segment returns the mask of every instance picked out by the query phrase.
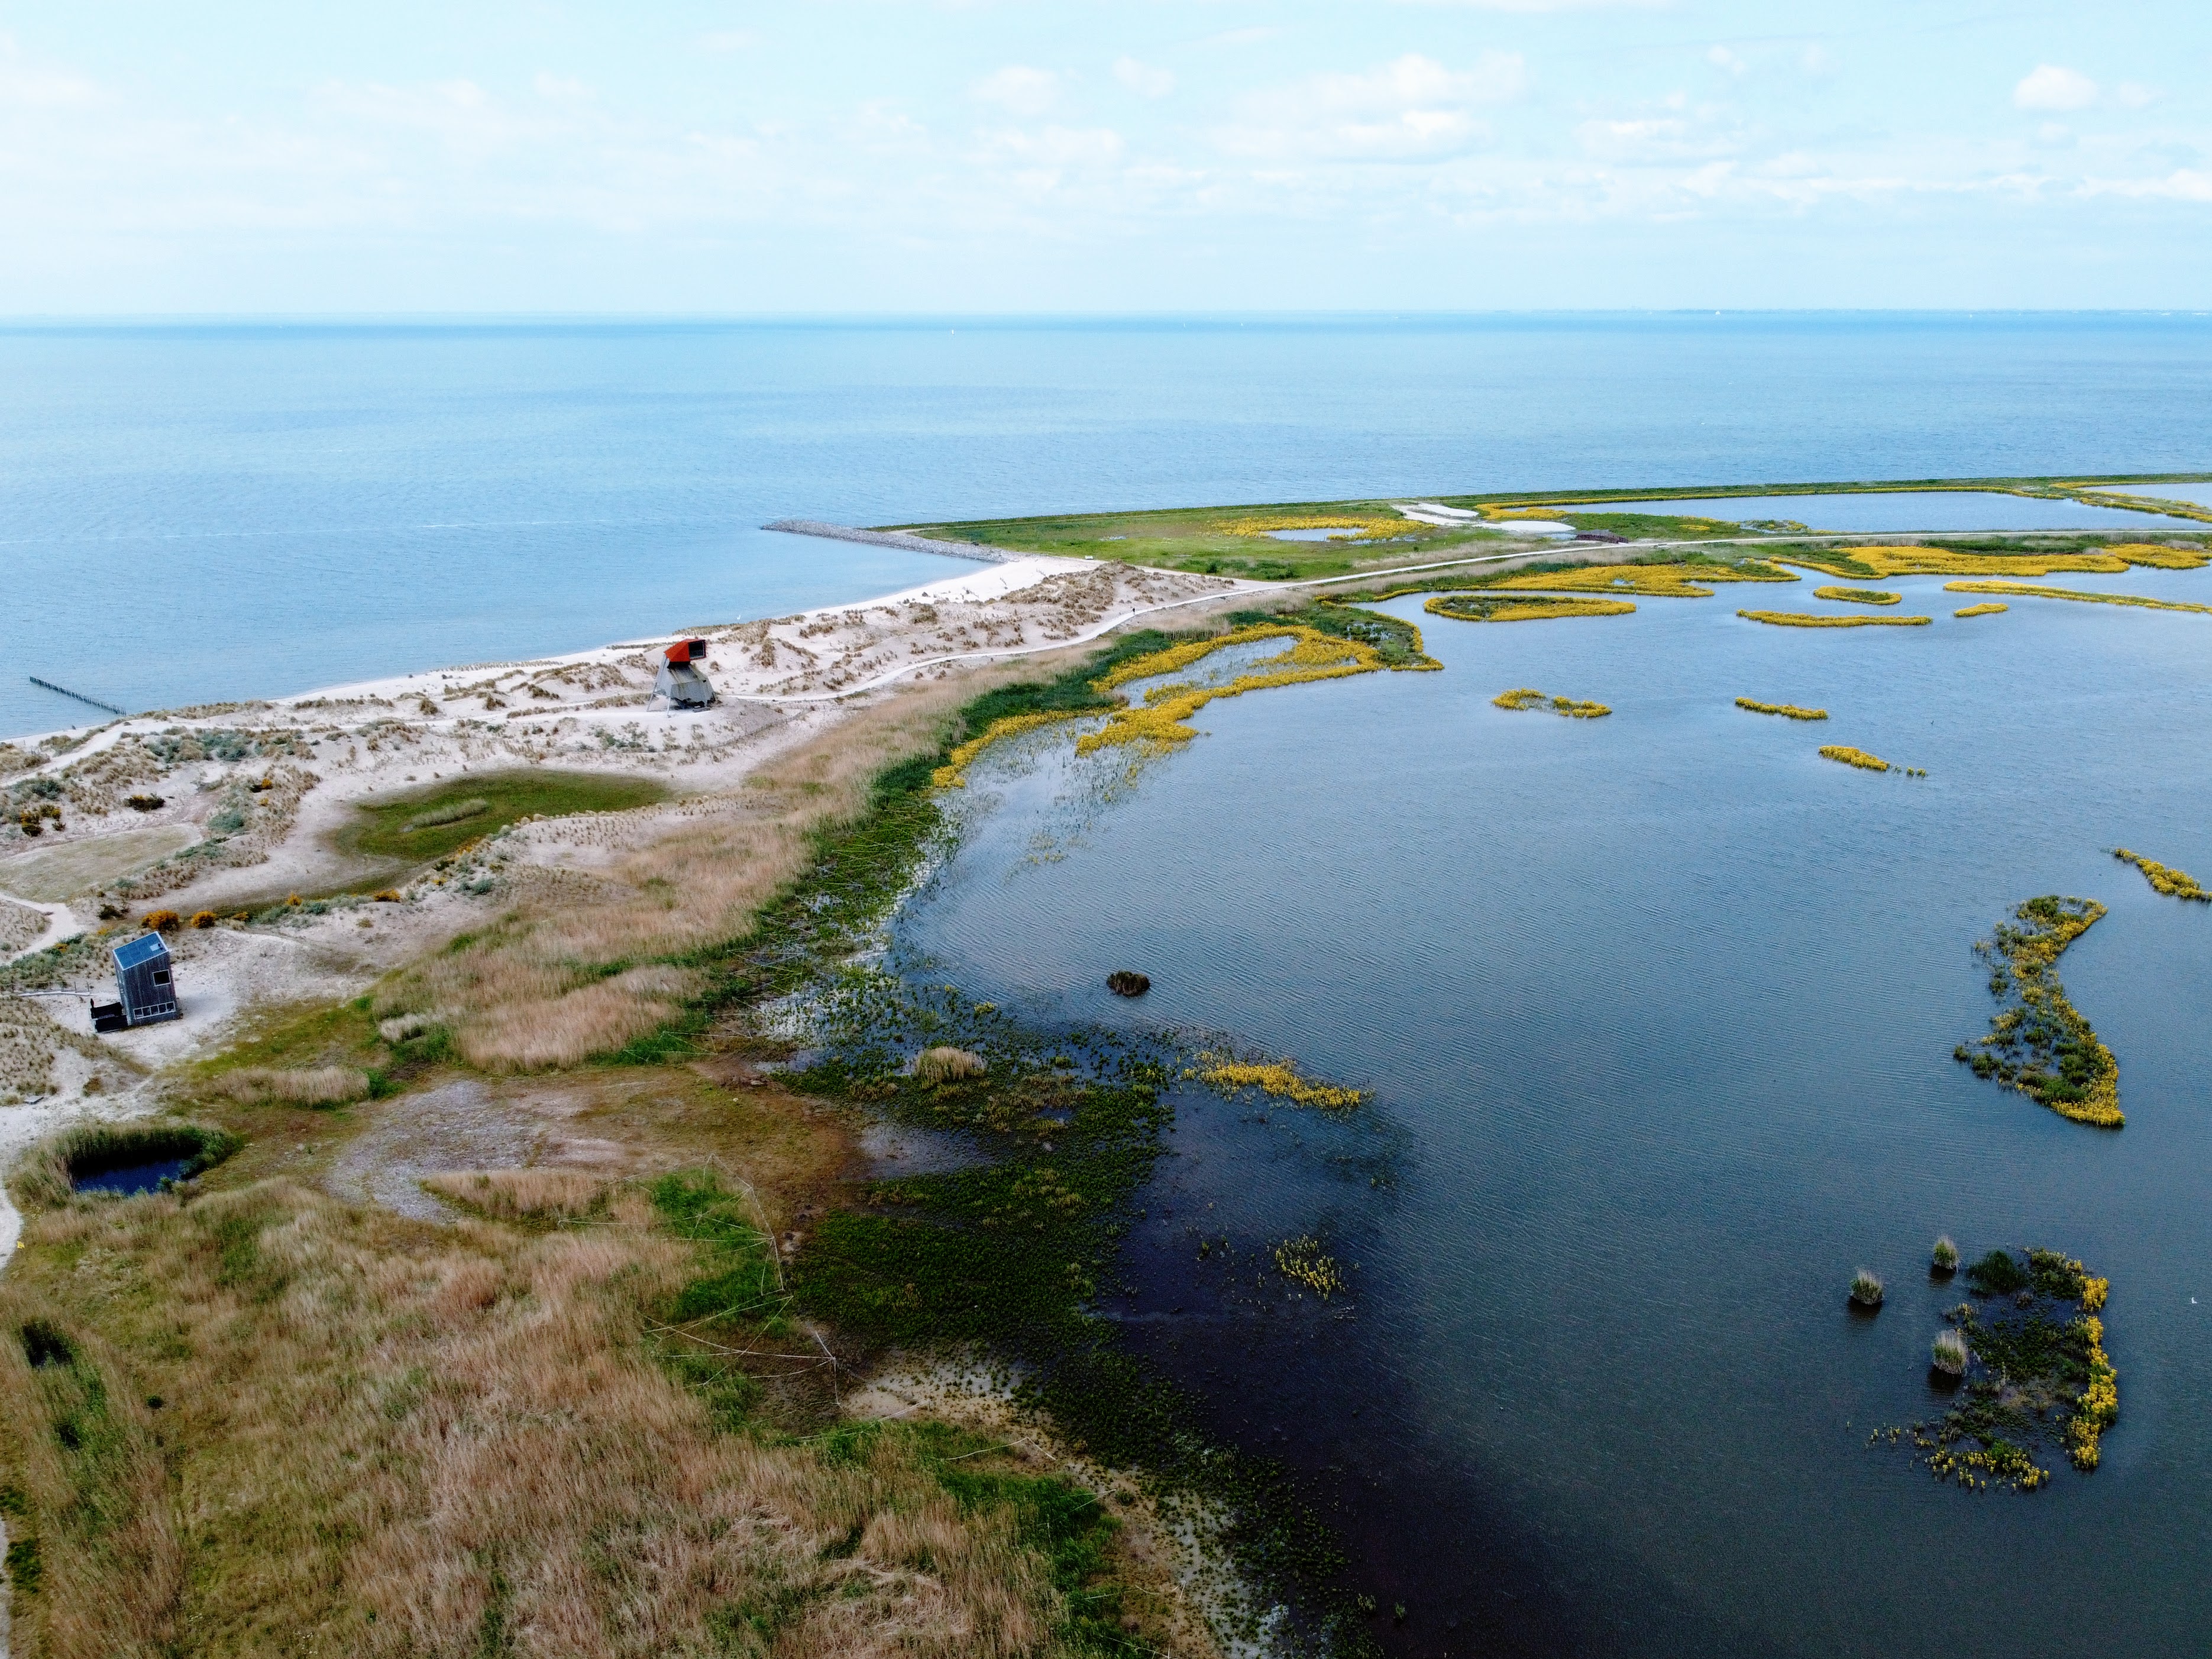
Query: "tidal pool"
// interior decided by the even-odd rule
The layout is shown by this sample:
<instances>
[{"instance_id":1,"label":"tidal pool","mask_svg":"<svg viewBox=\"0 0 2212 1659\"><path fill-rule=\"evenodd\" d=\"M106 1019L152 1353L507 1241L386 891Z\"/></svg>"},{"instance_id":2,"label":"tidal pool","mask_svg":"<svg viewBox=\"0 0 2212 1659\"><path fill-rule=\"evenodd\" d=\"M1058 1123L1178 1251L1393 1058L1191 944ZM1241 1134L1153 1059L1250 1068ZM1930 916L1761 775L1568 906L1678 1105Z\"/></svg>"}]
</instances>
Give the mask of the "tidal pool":
<instances>
[{"instance_id":1,"label":"tidal pool","mask_svg":"<svg viewBox=\"0 0 2212 1659\"><path fill-rule=\"evenodd\" d=\"M1732 521L1795 520L1814 531L1861 533L2123 528L2130 526L2187 531L2192 522L2149 512L2095 507L2068 500L2051 501L1990 491L1892 491L1849 494L1783 495L1616 502L1592 501L1574 509L1589 513L1617 512L1703 517Z\"/></svg>"},{"instance_id":2,"label":"tidal pool","mask_svg":"<svg viewBox=\"0 0 2212 1659\"><path fill-rule=\"evenodd\" d=\"M2122 845L2202 875L2212 869L2212 617L2014 599L2006 615L1958 622L1938 577L1889 580L1933 627L1826 631L1764 628L1736 618L1731 599L1646 600L1628 617L1462 625L1398 600L1446 672L1375 675L1245 696L1203 710L1196 743L1137 769L1074 759L1064 735L1015 744L971 772L963 842L899 920L898 959L1036 1018L1209 1029L1374 1094L1348 1126L1272 1102L1187 1096L1129 1250L1136 1294L1111 1303L1132 1343L1196 1393L1219 1432L1286 1461L1343 1535L1387 1648L1405 1654L2150 1656L2201 1650L2212 1627L2212 910L2160 896L2109 850ZM2121 1415L2088 1476L2051 1452L2051 1484L2030 1495L1945 1486L1869 1433L1936 1415L1928 1346L1962 1288L1927 1277L1939 1231L1975 1258L1993 1246L2050 1245L2112 1277L2105 1344L2119 1371ZM2069 994L2118 1057L2124 1130L2082 1128L1954 1062L1995 1008L1972 945L2021 899L2056 891L2111 907L2062 963ZM1348 1268L1349 1297L1290 1302L1264 1253L1294 1234L1316 1235ZM2212 600L2209 571L2068 579L2089 588ZM1490 699L1518 685L1611 705L1600 721L1499 710ZM1820 759L1820 744L1853 744L1929 775L1872 775ZM1889 1281L1879 1316L1852 1317L1845 1291L1861 1265ZM1736 696L1829 709L1812 725L1742 712ZM1139 1004L1105 989L1119 967L1151 975Z\"/></svg>"}]
</instances>

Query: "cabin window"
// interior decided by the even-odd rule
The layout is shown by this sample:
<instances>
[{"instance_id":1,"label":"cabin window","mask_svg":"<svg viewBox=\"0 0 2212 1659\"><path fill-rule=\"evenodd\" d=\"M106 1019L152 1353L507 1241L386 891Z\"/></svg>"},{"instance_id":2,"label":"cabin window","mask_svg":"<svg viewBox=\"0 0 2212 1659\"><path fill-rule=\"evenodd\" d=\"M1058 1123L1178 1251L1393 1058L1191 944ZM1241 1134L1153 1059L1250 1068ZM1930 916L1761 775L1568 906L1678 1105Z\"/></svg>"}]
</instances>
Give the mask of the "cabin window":
<instances>
[{"instance_id":1,"label":"cabin window","mask_svg":"<svg viewBox=\"0 0 2212 1659\"><path fill-rule=\"evenodd\" d=\"M171 975L168 969L155 969L152 975L152 982L157 985L166 985L170 982Z\"/></svg>"}]
</instances>

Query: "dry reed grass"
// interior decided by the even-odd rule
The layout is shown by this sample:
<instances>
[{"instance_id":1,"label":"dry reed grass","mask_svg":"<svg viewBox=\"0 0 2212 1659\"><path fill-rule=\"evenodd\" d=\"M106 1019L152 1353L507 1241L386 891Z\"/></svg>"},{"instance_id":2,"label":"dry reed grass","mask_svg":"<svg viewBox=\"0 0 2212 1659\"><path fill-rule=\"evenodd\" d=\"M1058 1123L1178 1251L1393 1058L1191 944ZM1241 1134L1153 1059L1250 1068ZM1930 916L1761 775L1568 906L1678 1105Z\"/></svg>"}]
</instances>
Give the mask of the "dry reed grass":
<instances>
[{"instance_id":1,"label":"dry reed grass","mask_svg":"<svg viewBox=\"0 0 2212 1659\"><path fill-rule=\"evenodd\" d=\"M527 1168L433 1175L422 1183L432 1191L500 1220L576 1220L591 1213L608 1194L609 1182L605 1177L569 1170Z\"/></svg>"},{"instance_id":2,"label":"dry reed grass","mask_svg":"<svg viewBox=\"0 0 2212 1659\"><path fill-rule=\"evenodd\" d=\"M223 1074L217 1085L222 1093L240 1103L278 1102L307 1105L337 1104L365 1098L369 1091L369 1080L362 1072L348 1067L334 1066L307 1069L243 1068Z\"/></svg>"},{"instance_id":3,"label":"dry reed grass","mask_svg":"<svg viewBox=\"0 0 2212 1659\"><path fill-rule=\"evenodd\" d=\"M837 1460L816 1447L716 1432L702 1402L649 1358L639 1329L688 1273L690 1250L649 1225L650 1206L634 1191L615 1195L608 1227L526 1235L483 1222L432 1230L273 1180L181 1206L169 1196L53 1209L31 1220L31 1245L0 1290L0 1418L25 1430L0 1437L0 1478L25 1494L45 1583L17 1611L16 1651L40 1658L339 1652L371 1658L501 1652L573 1659L726 1653L992 1658L1048 1652L1060 1609L1043 1559L1022 1542L1012 1516L987 1508L963 1514L895 1427ZM33 1367L21 1332L60 1332L70 1358ZM75 1263L96 1263L94 1291Z\"/></svg>"},{"instance_id":4,"label":"dry reed grass","mask_svg":"<svg viewBox=\"0 0 2212 1659\"><path fill-rule=\"evenodd\" d=\"M939 1046L924 1050L916 1056L913 1066L914 1075L923 1081L939 1083L956 1080L981 1074L988 1070L987 1063L977 1054L955 1047Z\"/></svg>"},{"instance_id":5,"label":"dry reed grass","mask_svg":"<svg viewBox=\"0 0 2212 1659\"><path fill-rule=\"evenodd\" d=\"M937 748L953 710L993 684L1053 672L1055 665L1036 660L905 690L855 711L831 730L756 773L744 791L710 811L695 802L653 814L667 830L618 854L589 878L552 871L518 884L516 903L493 926L461 946L422 961L380 994L377 1013L385 1018L414 1015L451 1026L459 1056L482 1071L514 1072L560 1067L617 1049L671 1020L703 981L684 969L653 965L608 975L611 966L672 957L744 936L757 913L808 867L819 831L858 817L866 805L870 781L885 764Z\"/></svg>"}]
</instances>

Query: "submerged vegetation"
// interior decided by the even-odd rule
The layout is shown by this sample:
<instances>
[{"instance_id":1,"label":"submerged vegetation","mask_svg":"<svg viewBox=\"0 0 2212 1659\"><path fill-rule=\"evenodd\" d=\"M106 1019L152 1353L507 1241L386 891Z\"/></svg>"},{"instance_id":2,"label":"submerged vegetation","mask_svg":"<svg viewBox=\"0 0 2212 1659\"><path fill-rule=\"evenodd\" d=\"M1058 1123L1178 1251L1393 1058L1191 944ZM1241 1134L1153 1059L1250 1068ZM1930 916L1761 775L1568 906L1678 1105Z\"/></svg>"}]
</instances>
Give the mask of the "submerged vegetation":
<instances>
[{"instance_id":1,"label":"submerged vegetation","mask_svg":"<svg viewBox=\"0 0 2212 1659\"><path fill-rule=\"evenodd\" d=\"M2002 1005L1988 1036L1954 1049L1954 1059L1971 1066L1978 1077L1996 1079L2075 1121L2117 1129L2125 1122L2118 1103L2117 1060L2067 997L2056 967L2064 950L2106 914L2106 907L2092 900L2050 895L2027 901L1974 948L1991 966L1990 989Z\"/></svg>"},{"instance_id":2,"label":"submerged vegetation","mask_svg":"<svg viewBox=\"0 0 2212 1659\"><path fill-rule=\"evenodd\" d=\"M1814 597L1828 600L1882 606L1893 605L1901 603L1901 593L1874 589L1834 586L1820 586L1814 589Z\"/></svg>"},{"instance_id":3,"label":"submerged vegetation","mask_svg":"<svg viewBox=\"0 0 2212 1659\"><path fill-rule=\"evenodd\" d=\"M1967 1380L1960 1402L1938 1419L1911 1425L1915 1457L1936 1476L1973 1490L1997 1485L2030 1492L2049 1482L2051 1472L2035 1461L2039 1448L2054 1439L2077 1470L2087 1473L2100 1463L2100 1438L2118 1419L2118 1373L2100 1345L2109 1283L2059 1252L2032 1248L2020 1256L1993 1249L1966 1271L1972 1297L1946 1314L1950 1325L1931 1346L1931 1364L1940 1374ZM1894 1444L1905 1431L1891 1430L1886 1437Z\"/></svg>"},{"instance_id":4,"label":"submerged vegetation","mask_svg":"<svg viewBox=\"0 0 2212 1659\"><path fill-rule=\"evenodd\" d=\"M1790 704L1772 704L1739 696L1735 701L1737 707L1759 714L1780 716L1800 721L1824 720L1830 718L1826 709L1808 708Z\"/></svg>"},{"instance_id":5,"label":"submerged vegetation","mask_svg":"<svg viewBox=\"0 0 2212 1659\"><path fill-rule=\"evenodd\" d=\"M1601 718L1613 712L1608 706L1592 701L1578 701L1562 696L1550 696L1531 687L1510 690L1492 699L1493 704L1502 708L1518 711L1543 708L1565 717L1581 719Z\"/></svg>"},{"instance_id":6,"label":"submerged vegetation","mask_svg":"<svg viewBox=\"0 0 2212 1659\"><path fill-rule=\"evenodd\" d=\"M1863 750L1850 745L1821 745L1818 752L1822 757L1858 769L1878 772L1887 772L1892 769L1891 763Z\"/></svg>"},{"instance_id":7,"label":"submerged vegetation","mask_svg":"<svg viewBox=\"0 0 2212 1659\"><path fill-rule=\"evenodd\" d=\"M1319 1082L1302 1076L1288 1061L1243 1062L1212 1055L1201 1055L1192 1074L1224 1093L1249 1088L1301 1105L1314 1106L1330 1112L1347 1112L1358 1107L1366 1097L1359 1090Z\"/></svg>"},{"instance_id":8,"label":"submerged vegetation","mask_svg":"<svg viewBox=\"0 0 2212 1659\"><path fill-rule=\"evenodd\" d=\"M1877 626L1910 626L1930 624L1932 618L1922 616L1891 617L1835 616L1739 609L1737 616L1768 625L1807 628L1851 628Z\"/></svg>"},{"instance_id":9,"label":"submerged vegetation","mask_svg":"<svg viewBox=\"0 0 2212 1659\"><path fill-rule=\"evenodd\" d=\"M2187 872L2148 859L2123 847L2115 851L2114 857L2138 868L2153 888L2162 894L2198 902L2212 902L2212 891L2209 891Z\"/></svg>"}]
</instances>

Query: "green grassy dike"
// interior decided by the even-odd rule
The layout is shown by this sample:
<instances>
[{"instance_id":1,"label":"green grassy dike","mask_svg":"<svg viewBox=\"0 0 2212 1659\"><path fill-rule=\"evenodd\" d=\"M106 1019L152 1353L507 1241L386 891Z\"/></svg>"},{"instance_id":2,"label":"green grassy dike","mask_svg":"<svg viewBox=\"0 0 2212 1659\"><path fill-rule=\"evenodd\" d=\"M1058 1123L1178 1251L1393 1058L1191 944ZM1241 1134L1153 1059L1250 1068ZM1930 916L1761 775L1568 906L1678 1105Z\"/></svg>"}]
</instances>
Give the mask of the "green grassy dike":
<instances>
[{"instance_id":1,"label":"green grassy dike","mask_svg":"<svg viewBox=\"0 0 2212 1659\"><path fill-rule=\"evenodd\" d=\"M1535 508L1576 528L1638 540L1692 541L1804 534L1811 527L1800 524L1639 512L1638 503L1656 501L1728 501L1771 495L1839 495L1936 490L1990 492L2109 506L2136 506L2147 499L2174 519L2176 531L2212 520L2212 508L2159 497L2156 484L2212 481L2212 474L2164 474L1875 480L1451 494L1144 510L881 526L985 544L1010 551L1119 560L1169 568L1271 580L1311 580L1450 556L1506 550L1518 544L1498 526L1431 526L1400 518L1395 504L1423 500L1462 509L1491 508L1528 517ZM1254 527L1264 521L1325 526L1332 519L1367 533L1351 538L1306 543L1274 539ZM2133 534L2160 533L2138 526Z\"/></svg>"}]
</instances>

